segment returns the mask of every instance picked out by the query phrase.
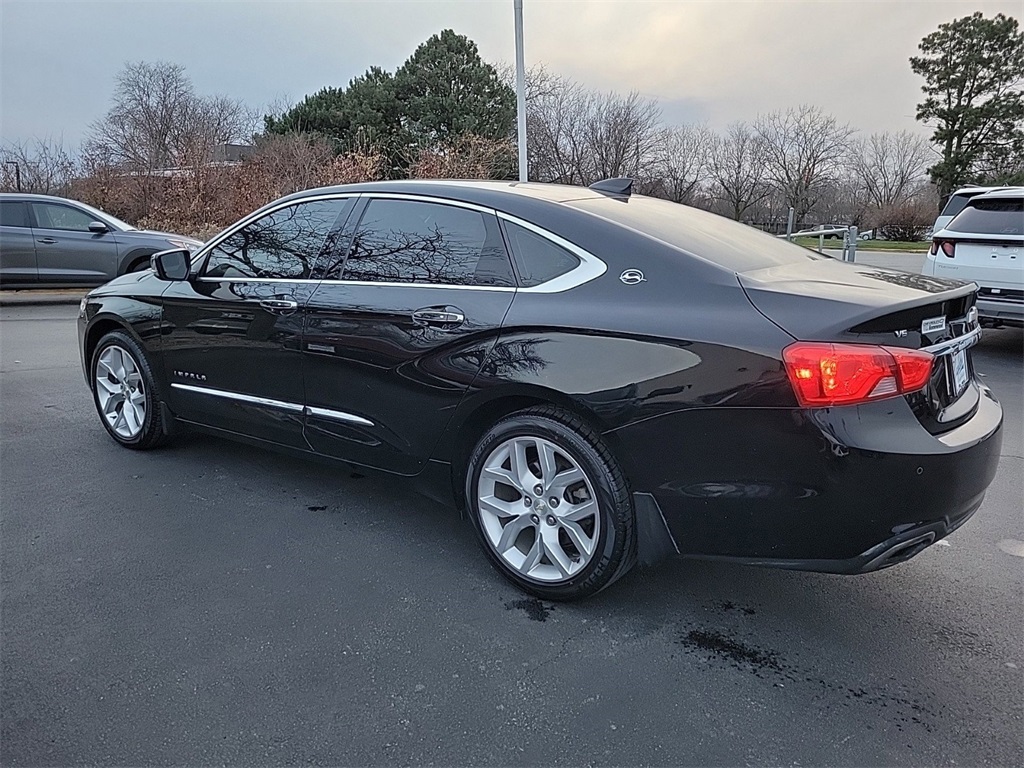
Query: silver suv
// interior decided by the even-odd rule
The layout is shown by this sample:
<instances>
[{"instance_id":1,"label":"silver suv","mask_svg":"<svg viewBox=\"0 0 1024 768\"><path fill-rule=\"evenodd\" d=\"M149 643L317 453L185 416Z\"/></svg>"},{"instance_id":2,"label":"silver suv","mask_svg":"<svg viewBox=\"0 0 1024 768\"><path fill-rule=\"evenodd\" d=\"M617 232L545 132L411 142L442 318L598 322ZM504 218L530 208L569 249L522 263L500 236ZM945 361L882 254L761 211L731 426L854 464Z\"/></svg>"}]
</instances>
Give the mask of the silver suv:
<instances>
[{"instance_id":1,"label":"silver suv","mask_svg":"<svg viewBox=\"0 0 1024 768\"><path fill-rule=\"evenodd\" d=\"M195 239L170 233L139 230L113 216L80 202L51 196L0 192L0 286L11 287L99 285L125 273L148 268L152 253L173 248L196 249L203 244Z\"/></svg>"}]
</instances>

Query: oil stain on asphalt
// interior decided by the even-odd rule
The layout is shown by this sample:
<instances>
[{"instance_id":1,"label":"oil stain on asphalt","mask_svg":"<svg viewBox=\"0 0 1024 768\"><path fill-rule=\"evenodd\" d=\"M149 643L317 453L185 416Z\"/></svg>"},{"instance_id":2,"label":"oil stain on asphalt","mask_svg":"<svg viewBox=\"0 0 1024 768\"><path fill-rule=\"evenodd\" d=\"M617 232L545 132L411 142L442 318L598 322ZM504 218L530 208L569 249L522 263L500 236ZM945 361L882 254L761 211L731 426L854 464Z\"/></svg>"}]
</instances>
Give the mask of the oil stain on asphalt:
<instances>
[{"instance_id":1,"label":"oil stain on asphalt","mask_svg":"<svg viewBox=\"0 0 1024 768\"><path fill-rule=\"evenodd\" d=\"M935 713L919 701L884 690L871 690L858 686L848 686L816 676L812 670L802 670L796 665L788 663L777 652L756 647L716 630L701 628L681 631L675 642L687 655L701 657L711 661L725 661L733 668L752 672L756 678L767 680L773 679L776 686L782 688L789 684L795 687L810 688L817 694L828 692L844 695L845 701L842 706L847 707L857 702L887 710L890 722L899 730L912 723L930 733L934 731ZM898 685L894 678L891 683Z\"/></svg>"},{"instance_id":2,"label":"oil stain on asphalt","mask_svg":"<svg viewBox=\"0 0 1024 768\"><path fill-rule=\"evenodd\" d=\"M553 607L545 606L539 599L533 598L525 598L512 601L505 604L506 610L520 609L524 611L529 619L534 621L545 622Z\"/></svg>"}]
</instances>

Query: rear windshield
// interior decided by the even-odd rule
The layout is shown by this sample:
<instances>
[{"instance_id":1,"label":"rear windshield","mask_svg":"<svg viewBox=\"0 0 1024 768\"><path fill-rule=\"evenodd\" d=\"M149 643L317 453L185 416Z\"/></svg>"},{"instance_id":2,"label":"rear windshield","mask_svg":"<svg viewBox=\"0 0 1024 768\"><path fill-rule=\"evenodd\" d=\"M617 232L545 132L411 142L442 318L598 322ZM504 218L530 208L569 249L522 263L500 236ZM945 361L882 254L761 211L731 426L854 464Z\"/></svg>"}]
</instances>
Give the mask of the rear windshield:
<instances>
[{"instance_id":1,"label":"rear windshield","mask_svg":"<svg viewBox=\"0 0 1024 768\"><path fill-rule=\"evenodd\" d=\"M603 197L568 202L570 206L593 213L606 219L645 234L735 272L744 272L811 260L828 259L799 246L721 216L686 206L658 199L635 195L625 199Z\"/></svg>"},{"instance_id":2,"label":"rear windshield","mask_svg":"<svg viewBox=\"0 0 1024 768\"><path fill-rule=\"evenodd\" d=\"M947 225L947 229L956 232L996 235L1024 235L1024 198L976 199Z\"/></svg>"}]
</instances>

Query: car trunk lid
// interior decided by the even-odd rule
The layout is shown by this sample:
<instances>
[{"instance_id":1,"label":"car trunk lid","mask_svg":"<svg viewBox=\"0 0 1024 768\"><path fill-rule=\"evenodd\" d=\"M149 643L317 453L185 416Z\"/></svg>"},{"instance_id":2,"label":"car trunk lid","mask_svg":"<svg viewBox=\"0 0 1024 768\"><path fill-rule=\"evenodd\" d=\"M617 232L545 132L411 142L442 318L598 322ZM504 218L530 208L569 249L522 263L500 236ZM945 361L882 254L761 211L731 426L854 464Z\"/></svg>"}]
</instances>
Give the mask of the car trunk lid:
<instances>
[{"instance_id":1,"label":"car trunk lid","mask_svg":"<svg viewBox=\"0 0 1024 768\"><path fill-rule=\"evenodd\" d=\"M980 393L975 380L968 349L981 337L974 305L977 287L970 283L876 267L833 261L817 261L785 265L738 274L738 279L752 304L770 320L798 340L873 344L927 350L937 357L927 388L906 397L922 424L935 435L964 422L975 411Z\"/></svg>"}]
</instances>

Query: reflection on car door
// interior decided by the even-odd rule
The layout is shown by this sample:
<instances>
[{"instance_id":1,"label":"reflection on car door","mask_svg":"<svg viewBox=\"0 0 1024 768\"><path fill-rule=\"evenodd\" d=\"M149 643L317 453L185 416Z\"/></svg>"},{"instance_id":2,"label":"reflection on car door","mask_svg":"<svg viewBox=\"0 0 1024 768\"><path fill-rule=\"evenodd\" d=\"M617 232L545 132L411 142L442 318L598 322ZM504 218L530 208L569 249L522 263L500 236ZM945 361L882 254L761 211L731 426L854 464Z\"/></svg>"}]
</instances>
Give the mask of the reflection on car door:
<instances>
[{"instance_id":1,"label":"reflection on car door","mask_svg":"<svg viewBox=\"0 0 1024 768\"><path fill-rule=\"evenodd\" d=\"M309 299L303 342L307 405L306 439L315 450L334 457L407 475L417 473L424 465L458 405L483 364L515 294L511 267L494 214L471 207L382 197L363 201L352 219L359 222L342 249L347 257L325 267L325 279Z\"/></svg>"},{"instance_id":2,"label":"reflection on car door","mask_svg":"<svg viewBox=\"0 0 1024 768\"><path fill-rule=\"evenodd\" d=\"M96 233L89 231L89 224L96 219L87 212L63 203L32 201L30 205L34 220L33 230L39 279L43 283L71 283L94 284L106 282L117 275L118 247L112 232Z\"/></svg>"},{"instance_id":3,"label":"reflection on car door","mask_svg":"<svg viewBox=\"0 0 1024 768\"><path fill-rule=\"evenodd\" d=\"M198 276L187 282L172 282L164 295L164 361L170 407L181 419L293 447L307 448L302 433L304 399L300 348L305 304L317 283L312 270L323 247L333 250L337 231L354 203L350 198L334 198L295 202L252 220L213 245L204 259Z\"/></svg>"},{"instance_id":4,"label":"reflection on car door","mask_svg":"<svg viewBox=\"0 0 1024 768\"><path fill-rule=\"evenodd\" d=\"M33 283L38 279L33 232L29 225L27 203L15 200L0 199L0 283L8 284L21 283Z\"/></svg>"}]
</instances>

